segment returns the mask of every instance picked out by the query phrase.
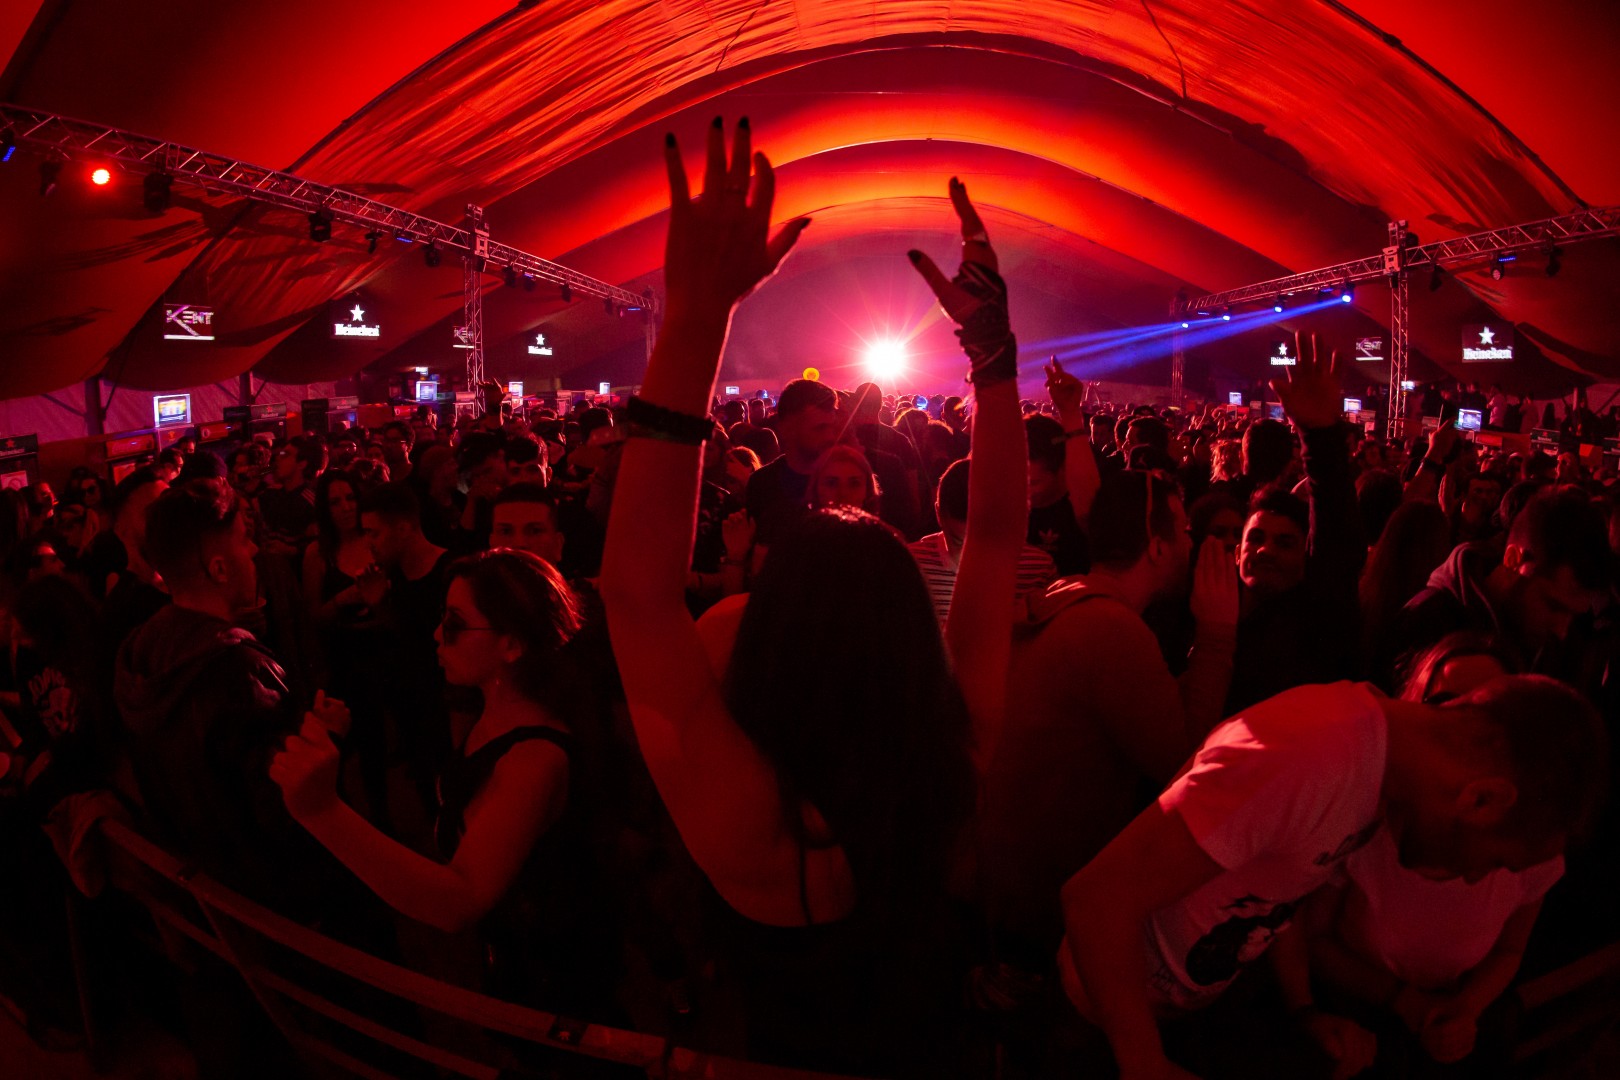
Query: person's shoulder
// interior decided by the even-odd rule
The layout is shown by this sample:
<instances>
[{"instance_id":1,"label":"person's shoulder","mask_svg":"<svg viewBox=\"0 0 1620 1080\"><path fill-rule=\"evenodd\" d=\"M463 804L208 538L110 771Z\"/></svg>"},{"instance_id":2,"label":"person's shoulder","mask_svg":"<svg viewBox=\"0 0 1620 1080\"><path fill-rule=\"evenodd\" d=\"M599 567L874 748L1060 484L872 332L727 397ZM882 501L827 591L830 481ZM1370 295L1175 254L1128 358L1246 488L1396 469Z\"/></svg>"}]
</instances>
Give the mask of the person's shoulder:
<instances>
[{"instance_id":1,"label":"person's shoulder","mask_svg":"<svg viewBox=\"0 0 1620 1080\"><path fill-rule=\"evenodd\" d=\"M1332 758L1341 747L1358 744L1383 729L1384 715L1379 693L1368 684L1342 681L1328 684L1309 684L1292 688L1242 710L1229 719L1223 729L1230 738L1242 732L1268 746L1294 749L1307 754L1323 753Z\"/></svg>"}]
</instances>

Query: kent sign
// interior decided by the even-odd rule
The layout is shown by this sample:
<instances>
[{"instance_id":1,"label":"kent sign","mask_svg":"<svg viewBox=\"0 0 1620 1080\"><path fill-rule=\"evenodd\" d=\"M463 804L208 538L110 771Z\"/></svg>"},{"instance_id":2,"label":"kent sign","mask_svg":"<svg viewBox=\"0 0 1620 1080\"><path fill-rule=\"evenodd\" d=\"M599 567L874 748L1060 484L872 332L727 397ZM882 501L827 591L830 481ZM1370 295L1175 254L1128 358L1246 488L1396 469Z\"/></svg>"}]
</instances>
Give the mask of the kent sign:
<instances>
[{"instance_id":1,"label":"kent sign","mask_svg":"<svg viewBox=\"0 0 1620 1080\"><path fill-rule=\"evenodd\" d=\"M1462 336L1462 362L1468 363L1483 362L1511 362L1514 358L1513 327L1493 324L1464 326Z\"/></svg>"},{"instance_id":2,"label":"kent sign","mask_svg":"<svg viewBox=\"0 0 1620 1080\"><path fill-rule=\"evenodd\" d=\"M1367 362L1380 361L1384 359L1383 339L1380 337L1358 338L1356 344L1356 361L1361 362Z\"/></svg>"},{"instance_id":3,"label":"kent sign","mask_svg":"<svg viewBox=\"0 0 1620 1080\"><path fill-rule=\"evenodd\" d=\"M164 340L185 341L215 341L212 327L212 308L182 304L165 303Z\"/></svg>"}]
</instances>

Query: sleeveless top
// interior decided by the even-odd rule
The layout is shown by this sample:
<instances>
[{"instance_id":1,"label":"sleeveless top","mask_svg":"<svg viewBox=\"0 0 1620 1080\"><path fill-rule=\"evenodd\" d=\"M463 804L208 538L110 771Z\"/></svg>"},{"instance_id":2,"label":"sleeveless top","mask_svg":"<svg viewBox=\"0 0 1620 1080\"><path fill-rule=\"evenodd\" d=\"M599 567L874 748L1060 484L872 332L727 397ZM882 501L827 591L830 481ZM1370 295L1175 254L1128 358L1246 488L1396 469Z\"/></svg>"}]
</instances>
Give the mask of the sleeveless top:
<instances>
[{"instance_id":1,"label":"sleeveless top","mask_svg":"<svg viewBox=\"0 0 1620 1080\"><path fill-rule=\"evenodd\" d=\"M531 725L504 732L472 753L454 755L443 768L437 783L439 806L434 825L434 842L444 860L452 859L465 832L465 812L505 754L520 743L537 740L553 743L568 756L571 781L566 807L538 839L505 896L478 924L486 955L485 991L498 997L577 1018L601 1020L614 1014L613 998L620 971L620 949L617 922L594 857L589 812L590 793L580 779L573 735L550 727Z\"/></svg>"}]
</instances>

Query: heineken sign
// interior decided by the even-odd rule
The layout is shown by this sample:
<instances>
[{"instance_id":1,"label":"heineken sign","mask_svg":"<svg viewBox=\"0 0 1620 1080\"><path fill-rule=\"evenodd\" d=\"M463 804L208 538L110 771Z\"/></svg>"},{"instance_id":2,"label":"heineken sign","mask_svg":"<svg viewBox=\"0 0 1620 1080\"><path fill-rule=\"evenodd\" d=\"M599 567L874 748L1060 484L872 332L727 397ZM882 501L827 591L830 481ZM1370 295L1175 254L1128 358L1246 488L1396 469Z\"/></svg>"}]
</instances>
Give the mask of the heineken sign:
<instances>
[{"instance_id":1,"label":"heineken sign","mask_svg":"<svg viewBox=\"0 0 1620 1080\"><path fill-rule=\"evenodd\" d=\"M1515 358L1512 326L1493 324L1464 326L1462 336L1462 361L1466 363L1483 362L1510 362Z\"/></svg>"}]
</instances>

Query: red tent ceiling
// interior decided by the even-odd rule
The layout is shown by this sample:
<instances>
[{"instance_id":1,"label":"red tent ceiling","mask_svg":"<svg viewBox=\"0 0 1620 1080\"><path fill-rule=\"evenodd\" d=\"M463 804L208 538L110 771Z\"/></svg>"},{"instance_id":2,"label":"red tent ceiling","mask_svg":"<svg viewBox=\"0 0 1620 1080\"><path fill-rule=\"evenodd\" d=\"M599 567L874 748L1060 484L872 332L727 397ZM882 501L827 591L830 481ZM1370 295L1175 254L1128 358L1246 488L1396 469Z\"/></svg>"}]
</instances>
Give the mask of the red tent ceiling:
<instances>
[{"instance_id":1,"label":"red tent ceiling","mask_svg":"<svg viewBox=\"0 0 1620 1080\"><path fill-rule=\"evenodd\" d=\"M391 5L386 21L353 0L260 6L63 0L40 5L0 82L4 98L279 166L454 221L469 200L485 205L498 238L615 282L657 280L664 196L656 146L667 128L694 144L709 115L747 113L781 172L779 214L817 216L803 251L752 304L791 317L793 288L833 289L823 305L857 306L866 288L891 286L875 246L882 237L945 250L950 230L937 202L946 176L959 173L995 215L1015 290L1033 320L1075 331L1159 318L1177 285L1208 291L1364 254L1381 246L1386 220L1404 216L1425 238L1521 221L1620 198L1615 148L1587 133L1620 118L1620 77L1608 59L1620 41L1620 15L1492 3L1301 3L1296 0L925 4L897 2L549 2L526 12L495 3ZM159 219L139 208L139 197L73 188L40 201L34 172L12 166L0 178L12 228L0 243L0 397L55 389L97 372L130 385L156 388L215 381L248 369L289 382L339 377L372 360L448 362L448 327L459 305L459 274L427 271L407 249L368 255L357 235L314 246L299 215L182 199ZM1496 310L1519 324L1532 354L1520 377L1547 373L1534 356L1592 375L1620 376L1620 329L1613 320L1620 249L1606 241L1569 258L1557 282L1471 276L1419 298L1416 345L1437 358L1454 353L1457 322ZM492 358L517 350L518 336L549 324L571 328L567 367L624 345L627 333L542 295L504 297L494 288L488 312ZM332 297L363 287L388 320L382 348L339 349L308 324ZM225 339L203 350L164 348L147 312L163 296L214 304ZM1364 290L1356 306L1385 318L1383 290ZM14 14L0 21L0 47L17 37ZM1054 280L1085 291L1056 296ZM816 272L846 258L847 273Z\"/></svg>"}]
</instances>

